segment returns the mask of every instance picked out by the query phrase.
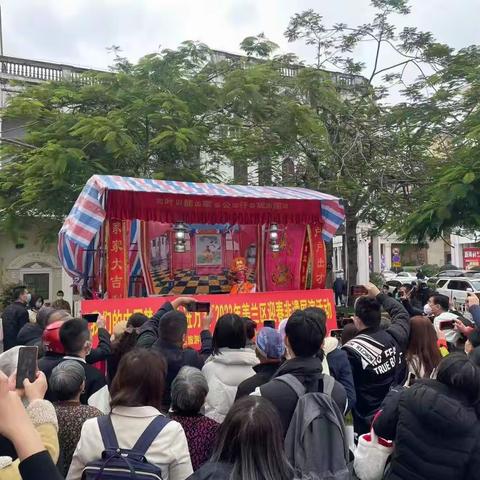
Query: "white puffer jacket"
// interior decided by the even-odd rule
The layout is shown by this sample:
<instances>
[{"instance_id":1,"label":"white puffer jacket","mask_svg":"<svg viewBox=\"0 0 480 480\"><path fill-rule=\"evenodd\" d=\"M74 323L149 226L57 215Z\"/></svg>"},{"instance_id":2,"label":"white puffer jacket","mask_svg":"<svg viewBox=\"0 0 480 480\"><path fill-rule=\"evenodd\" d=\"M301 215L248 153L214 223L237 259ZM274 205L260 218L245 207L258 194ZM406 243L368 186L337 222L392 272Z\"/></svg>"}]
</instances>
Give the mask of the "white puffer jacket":
<instances>
[{"instance_id":1,"label":"white puffer jacket","mask_svg":"<svg viewBox=\"0 0 480 480\"><path fill-rule=\"evenodd\" d=\"M202 370L208 383L209 389L205 404L205 415L221 424L234 402L238 386L241 382L255 374L253 367L259 363L254 351L249 348L237 349L221 348L218 354L208 358Z\"/></svg>"}]
</instances>

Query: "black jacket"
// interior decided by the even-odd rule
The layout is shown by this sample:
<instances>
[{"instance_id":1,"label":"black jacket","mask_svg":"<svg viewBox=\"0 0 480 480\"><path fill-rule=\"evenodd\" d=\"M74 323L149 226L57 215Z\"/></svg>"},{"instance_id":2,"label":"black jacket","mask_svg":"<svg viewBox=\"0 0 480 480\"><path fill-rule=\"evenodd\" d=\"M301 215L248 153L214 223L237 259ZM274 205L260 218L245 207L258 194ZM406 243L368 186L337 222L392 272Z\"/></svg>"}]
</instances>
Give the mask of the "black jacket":
<instances>
[{"instance_id":1,"label":"black jacket","mask_svg":"<svg viewBox=\"0 0 480 480\"><path fill-rule=\"evenodd\" d=\"M38 324L34 323L26 323L21 329L17 336L17 344L27 346L36 346L41 347L43 330Z\"/></svg>"},{"instance_id":2,"label":"black jacket","mask_svg":"<svg viewBox=\"0 0 480 480\"><path fill-rule=\"evenodd\" d=\"M93 364L97 362L103 361L108 359L111 353L111 346L110 333L104 328L98 328L98 344L96 348L92 349L90 353L86 358L86 362L89 364Z\"/></svg>"},{"instance_id":3,"label":"black jacket","mask_svg":"<svg viewBox=\"0 0 480 480\"><path fill-rule=\"evenodd\" d=\"M368 328L360 332L351 340L343 346L347 353L351 366L356 392L356 403L353 411L355 433L362 434L368 432L370 427L371 419L388 393L391 387L403 383L406 373L406 365L403 357L408 346L410 328L409 315L400 302L383 294L378 294L377 299L392 318L392 325L386 330L379 328Z\"/></svg>"},{"instance_id":4,"label":"black jacket","mask_svg":"<svg viewBox=\"0 0 480 480\"><path fill-rule=\"evenodd\" d=\"M108 394L108 390L106 380L104 376L98 369L87 363L78 357L70 356L61 356L47 353L44 357L39 360L38 367L45 375L48 381L53 370L58 364L65 360L75 360L81 363L84 368L86 377L84 393L80 397L80 402L85 405L89 405L94 406L105 412L105 399ZM49 388L44 398L52 402L58 400Z\"/></svg>"},{"instance_id":5,"label":"black jacket","mask_svg":"<svg viewBox=\"0 0 480 480\"><path fill-rule=\"evenodd\" d=\"M351 367L346 352L339 348L338 348L327 354L327 361L331 376L333 376L344 388L346 392L348 401L348 410L352 410L356 403L356 393L353 378Z\"/></svg>"},{"instance_id":6,"label":"black jacket","mask_svg":"<svg viewBox=\"0 0 480 480\"><path fill-rule=\"evenodd\" d=\"M17 345L17 336L23 326L29 322L29 317L26 305L20 302L13 302L5 308L2 314L3 336L4 334L3 347L3 351L6 351Z\"/></svg>"},{"instance_id":7,"label":"black jacket","mask_svg":"<svg viewBox=\"0 0 480 480\"><path fill-rule=\"evenodd\" d=\"M252 377L248 378L239 384L235 400L245 396L249 395L255 391L255 389L263 385L271 380L273 376L282 364L280 362L276 363L261 363L253 367L253 369L256 373Z\"/></svg>"},{"instance_id":8,"label":"black jacket","mask_svg":"<svg viewBox=\"0 0 480 480\"><path fill-rule=\"evenodd\" d=\"M225 463L218 463L208 462L203 465L186 480L224 480L229 479L233 468L233 466L229 464Z\"/></svg>"},{"instance_id":9,"label":"black jacket","mask_svg":"<svg viewBox=\"0 0 480 480\"><path fill-rule=\"evenodd\" d=\"M170 390L171 384L181 368L184 366L192 366L200 369L203 367L205 359L212 351L212 337L210 331L206 330L200 332L202 348L200 352L194 350L189 348L181 348L176 345L165 342L159 338L158 330L161 317L173 309L171 302L166 302L155 314L149 321L142 325L136 346L140 348L153 348L160 352L165 358L167 362L167 371L166 382L163 401L166 408L170 406L171 399L170 394Z\"/></svg>"},{"instance_id":10,"label":"black jacket","mask_svg":"<svg viewBox=\"0 0 480 480\"><path fill-rule=\"evenodd\" d=\"M292 374L306 386L310 385L314 382L319 382L319 386L318 390L322 392L323 386L322 363L318 357L303 358L297 357L293 359L286 361L277 371L271 381L260 387L261 396L268 399L274 404L278 411L282 422L284 435L286 435L291 419L297 405L298 397L292 388L284 382L276 380L275 378L286 374ZM347 396L344 388L337 380L332 393L332 397L338 406L341 412L345 412L347 405Z\"/></svg>"},{"instance_id":11,"label":"black jacket","mask_svg":"<svg viewBox=\"0 0 480 480\"><path fill-rule=\"evenodd\" d=\"M480 478L480 425L479 418L475 410L464 397L436 380L420 380L408 389L394 390L389 394L382 406L382 412L374 424L374 430L379 436L395 441L395 446L387 480L463 480Z\"/></svg>"}]
</instances>

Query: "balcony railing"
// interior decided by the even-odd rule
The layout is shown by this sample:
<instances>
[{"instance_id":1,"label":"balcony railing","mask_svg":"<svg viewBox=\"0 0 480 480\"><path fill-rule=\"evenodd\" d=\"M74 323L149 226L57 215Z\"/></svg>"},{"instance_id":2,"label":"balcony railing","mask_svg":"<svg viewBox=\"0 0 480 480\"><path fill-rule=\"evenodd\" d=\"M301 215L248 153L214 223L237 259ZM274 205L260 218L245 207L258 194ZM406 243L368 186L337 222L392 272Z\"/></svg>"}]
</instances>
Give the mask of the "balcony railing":
<instances>
[{"instance_id":1,"label":"balcony railing","mask_svg":"<svg viewBox=\"0 0 480 480\"><path fill-rule=\"evenodd\" d=\"M83 74L92 70L84 68L67 65L18 58L14 57L0 56L0 61L1 65L0 72L0 78L5 78L11 80L19 80L36 82L69 80L80 81L85 80Z\"/></svg>"}]
</instances>

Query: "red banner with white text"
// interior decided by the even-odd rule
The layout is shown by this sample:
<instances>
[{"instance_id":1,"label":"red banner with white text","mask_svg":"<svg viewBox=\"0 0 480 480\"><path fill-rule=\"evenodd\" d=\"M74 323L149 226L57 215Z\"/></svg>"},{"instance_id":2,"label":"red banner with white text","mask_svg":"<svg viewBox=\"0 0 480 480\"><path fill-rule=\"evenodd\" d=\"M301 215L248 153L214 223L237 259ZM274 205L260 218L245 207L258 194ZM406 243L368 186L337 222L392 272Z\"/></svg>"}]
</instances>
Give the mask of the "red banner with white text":
<instances>
[{"instance_id":1,"label":"red banner with white text","mask_svg":"<svg viewBox=\"0 0 480 480\"><path fill-rule=\"evenodd\" d=\"M333 297L333 290L319 290L267 292L231 295L198 295L194 297L199 301L210 303L214 322L223 314L233 313L250 318L260 324L265 320L275 320L277 324L284 319L289 317L294 310L310 307L318 307L323 309L327 316L327 330L336 329L336 320L335 303ZM114 325L123 320L127 320L132 313L140 312L150 317L167 301L172 301L176 297L151 297L147 298L127 298L115 300L85 300L81 302L81 314L99 312L105 318L107 330L112 331ZM202 313L186 312L188 320L188 330L186 346L196 348L200 345L200 330ZM91 333L96 334L96 325Z\"/></svg>"}]
</instances>

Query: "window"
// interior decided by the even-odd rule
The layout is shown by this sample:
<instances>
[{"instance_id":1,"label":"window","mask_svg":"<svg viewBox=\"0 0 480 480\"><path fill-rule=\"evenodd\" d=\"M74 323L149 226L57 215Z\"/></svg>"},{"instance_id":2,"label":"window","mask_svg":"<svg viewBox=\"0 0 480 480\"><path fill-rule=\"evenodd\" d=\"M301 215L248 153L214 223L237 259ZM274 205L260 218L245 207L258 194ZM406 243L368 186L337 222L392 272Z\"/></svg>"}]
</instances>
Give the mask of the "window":
<instances>
[{"instance_id":1,"label":"window","mask_svg":"<svg viewBox=\"0 0 480 480\"><path fill-rule=\"evenodd\" d=\"M468 289L466 288L470 288L472 287L468 283L464 281L460 281L456 280L455 281L451 280L453 281L450 281L448 288L452 290L465 291Z\"/></svg>"},{"instance_id":2,"label":"window","mask_svg":"<svg viewBox=\"0 0 480 480\"><path fill-rule=\"evenodd\" d=\"M44 299L48 299L50 295L49 288L50 277L49 273L24 273L23 276L23 281L28 288L31 293L33 294L42 296Z\"/></svg>"},{"instance_id":3,"label":"window","mask_svg":"<svg viewBox=\"0 0 480 480\"><path fill-rule=\"evenodd\" d=\"M436 286L437 288L441 288L446 284L448 280L439 280Z\"/></svg>"},{"instance_id":4,"label":"window","mask_svg":"<svg viewBox=\"0 0 480 480\"><path fill-rule=\"evenodd\" d=\"M471 281L471 285L472 285L474 291L480 291L480 281Z\"/></svg>"}]
</instances>

